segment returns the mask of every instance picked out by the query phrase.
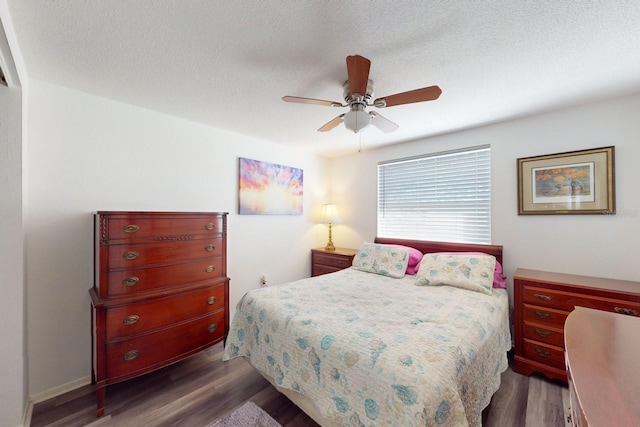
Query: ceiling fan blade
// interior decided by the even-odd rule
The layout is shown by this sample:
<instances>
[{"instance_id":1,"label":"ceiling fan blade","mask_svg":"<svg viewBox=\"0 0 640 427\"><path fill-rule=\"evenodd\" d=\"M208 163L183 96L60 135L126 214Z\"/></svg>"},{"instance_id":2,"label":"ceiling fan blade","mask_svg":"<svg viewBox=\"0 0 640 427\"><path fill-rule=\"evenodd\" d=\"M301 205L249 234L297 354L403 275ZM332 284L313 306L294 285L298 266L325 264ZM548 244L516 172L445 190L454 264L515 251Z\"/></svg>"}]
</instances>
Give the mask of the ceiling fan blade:
<instances>
[{"instance_id":1,"label":"ceiling fan blade","mask_svg":"<svg viewBox=\"0 0 640 427\"><path fill-rule=\"evenodd\" d=\"M439 97L442 91L437 85L423 88L379 98L374 101L374 106L381 108L405 104L428 101L435 100Z\"/></svg>"},{"instance_id":2,"label":"ceiling fan blade","mask_svg":"<svg viewBox=\"0 0 640 427\"><path fill-rule=\"evenodd\" d=\"M309 98L292 96L286 96L282 97L282 101L294 103L311 104L339 107L343 107L347 106L338 102L323 100Z\"/></svg>"},{"instance_id":3,"label":"ceiling fan blade","mask_svg":"<svg viewBox=\"0 0 640 427\"><path fill-rule=\"evenodd\" d=\"M338 116L333 119L318 129L319 132L325 132L329 131L333 129L341 123L343 122L343 117L344 117L346 113Z\"/></svg>"},{"instance_id":4,"label":"ceiling fan blade","mask_svg":"<svg viewBox=\"0 0 640 427\"><path fill-rule=\"evenodd\" d=\"M378 112L370 111L369 114L371 118L370 124L372 124L378 128L385 133L389 133L394 131L398 129L399 127L397 124L377 113Z\"/></svg>"},{"instance_id":5,"label":"ceiling fan blade","mask_svg":"<svg viewBox=\"0 0 640 427\"><path fill-rule=\"evenodd\" d=\"M367 88L370 68L371 63L370 60L359 55L354 55L352 56L347 56L346 61L347 66L350 95L357 93L365 97Z\"/></svg>"}]
</instances>

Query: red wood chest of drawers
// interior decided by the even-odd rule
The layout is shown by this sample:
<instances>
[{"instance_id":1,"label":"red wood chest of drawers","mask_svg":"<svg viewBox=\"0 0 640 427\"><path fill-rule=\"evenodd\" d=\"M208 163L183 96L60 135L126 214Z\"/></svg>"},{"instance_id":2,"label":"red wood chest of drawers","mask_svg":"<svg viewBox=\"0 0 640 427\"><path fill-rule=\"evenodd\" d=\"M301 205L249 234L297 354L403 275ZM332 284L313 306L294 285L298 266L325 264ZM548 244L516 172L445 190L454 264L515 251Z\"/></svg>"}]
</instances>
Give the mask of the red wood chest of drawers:
<instances>
[{"instance_id":1,"label":"red wood chest of drawers","mask_svg":"<svg viewBox=\"0 0 640 427\"><path fill-rule=\"evenodd\" d=\"M228 333L229 321L229 279L226 275L226 213L154 212L101 212L95 214L95 240L94 287L90 289L92 304L93 381L96 385L97 415L104 415L105 389L107 385L135 377L183 359L224 339Z\"/></svg>"},{"instance_id":2,"label":"red wood chest of drawers","mask_svg":"<svg viewBox=\"0 0 640 427\"><path fill-rule=\"evenodd\" d=\"M634 316L640 316L640 282L627 281L522 269L518 269L514 276L514 334L515 338L514 371L526 375L536 372L540 372L550 378L567 382L567 375L564 351L564 327L566 319L576 306L590 308Z\"/></svg>"}]
</instances>

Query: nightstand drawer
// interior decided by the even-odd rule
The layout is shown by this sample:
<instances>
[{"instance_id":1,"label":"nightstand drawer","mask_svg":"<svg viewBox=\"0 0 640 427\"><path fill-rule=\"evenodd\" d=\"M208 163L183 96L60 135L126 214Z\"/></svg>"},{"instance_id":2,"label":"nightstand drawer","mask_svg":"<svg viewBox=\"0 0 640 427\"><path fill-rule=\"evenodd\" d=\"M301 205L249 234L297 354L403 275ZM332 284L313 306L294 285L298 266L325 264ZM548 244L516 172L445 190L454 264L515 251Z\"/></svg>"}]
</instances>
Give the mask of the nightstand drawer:
<instances>
[{"instance_id":1,"label":"nightstand drawer","mask_svg":"<svg viewBox=\"0 0 640 427\"><path fill-rule=\"evenodd\" d=\"M313 267L313 274L314 276L326 274L336 272L341 270L343 269L339 268L323 265L318 264L314 264Z\"/></svg>"},{"instance_id":2,"label":"nightstand drawer","mask_svg":"<svg viewBox=\"0 0 640 427\"><path fill-rule=\"evenodd\" d=\"M314 258L314 263L338 268L339 269L343 269L351 266L352 258L342 256L328 255L317 254Z\"/></svg>"}]
</instances>

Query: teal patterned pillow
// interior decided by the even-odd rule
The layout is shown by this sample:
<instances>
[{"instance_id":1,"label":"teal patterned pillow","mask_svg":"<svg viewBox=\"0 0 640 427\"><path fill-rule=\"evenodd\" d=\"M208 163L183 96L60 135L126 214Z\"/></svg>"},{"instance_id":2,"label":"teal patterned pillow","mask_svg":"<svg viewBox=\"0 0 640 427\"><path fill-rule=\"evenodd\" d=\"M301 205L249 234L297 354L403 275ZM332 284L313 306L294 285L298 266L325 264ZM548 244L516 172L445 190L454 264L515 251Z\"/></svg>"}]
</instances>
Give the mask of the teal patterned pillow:
<instances>
[{"instance_id":1,"label":"teal patterned pillow","mask_svg":"<svg viewBox=\"0 0 640 427\"><path fill-rule=\"evenodd\" d=\"M402 278L405 273L409 259L409 253L407 249L391 245L386 245L370 243L364 243L354 258L352 263L352 267L359 270L396 278Z\"/></svg>"},{"instance_id":2,"label":"teal patterned pillow","mask_svg":"<svg viewBox=\"0 0 640 427\"><path fill-rule=\"evenodd\" d=\"M488 255L476 256L478 255L457 255L425 254L421 262L420 267L416 275L416 285L422 286L439 285L448 285L491 295L496 260L495 257Z\"/></svg>"}]
</instances>

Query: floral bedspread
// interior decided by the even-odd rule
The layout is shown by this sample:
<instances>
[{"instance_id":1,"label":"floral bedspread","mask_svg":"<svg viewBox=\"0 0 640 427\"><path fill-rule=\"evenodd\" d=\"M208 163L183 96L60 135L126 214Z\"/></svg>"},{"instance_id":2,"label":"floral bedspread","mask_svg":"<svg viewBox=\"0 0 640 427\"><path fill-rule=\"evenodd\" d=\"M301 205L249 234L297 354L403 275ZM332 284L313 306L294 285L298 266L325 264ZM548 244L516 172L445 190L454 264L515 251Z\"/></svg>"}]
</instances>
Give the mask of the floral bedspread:
<instances>
[{"instance_id":1,"label":"floral bedspread","mask_svg":"<svg viewBox=\"0 0 640 427\"><path fill-rule=\"evenodd\" d=\"M338 272L277 286L249 291L238 303L225 348L224 361L244 355L253 366L274 379L279 386L301 393L312 399L324 417L340 424L359 426L481 426L481 413L500 384L500 375L507 367L506 353L511 347L507 295L505 289L494 289L492 295L446 286L414 286L415 276L396 279L349 268Z\"/></svg>"}]
</instances>

